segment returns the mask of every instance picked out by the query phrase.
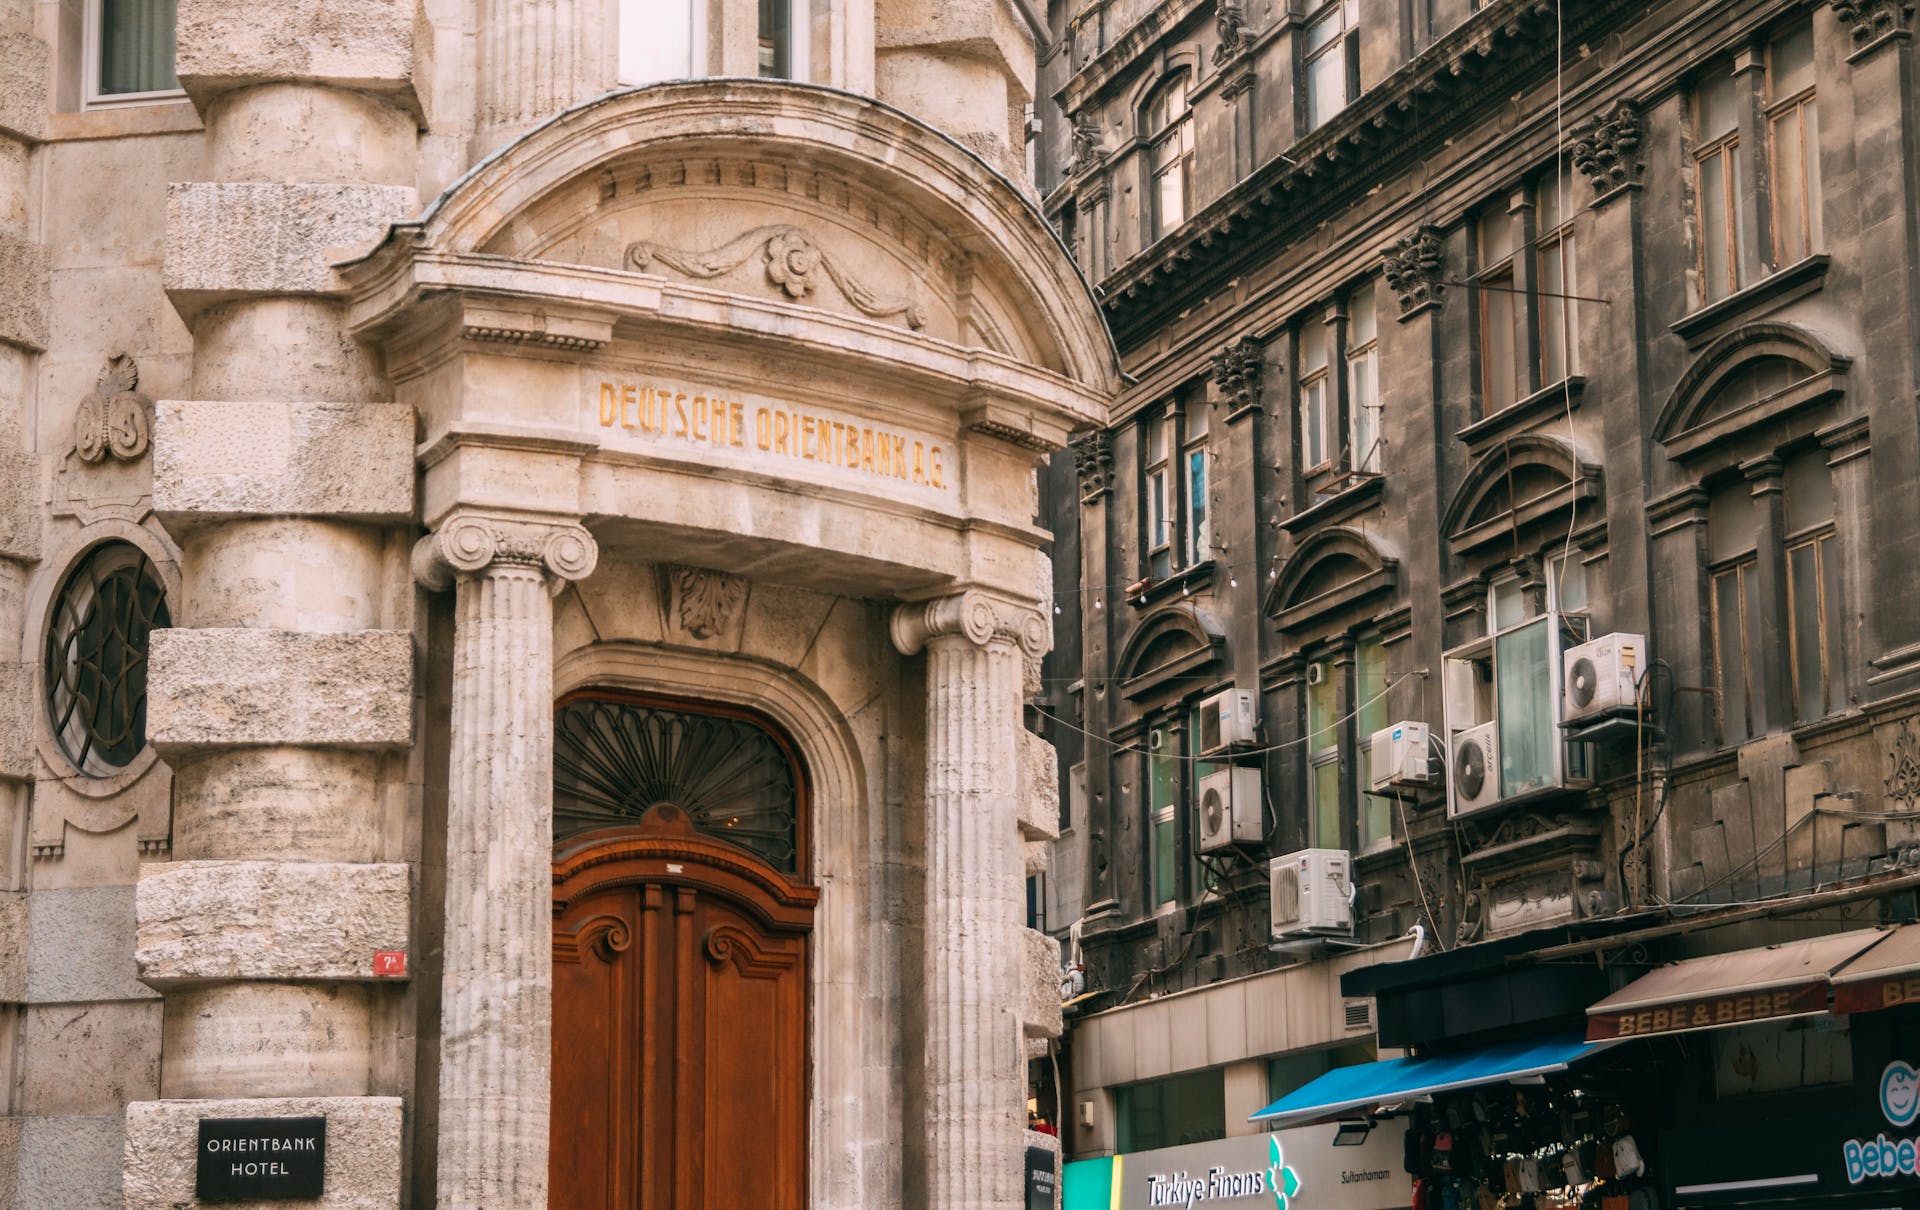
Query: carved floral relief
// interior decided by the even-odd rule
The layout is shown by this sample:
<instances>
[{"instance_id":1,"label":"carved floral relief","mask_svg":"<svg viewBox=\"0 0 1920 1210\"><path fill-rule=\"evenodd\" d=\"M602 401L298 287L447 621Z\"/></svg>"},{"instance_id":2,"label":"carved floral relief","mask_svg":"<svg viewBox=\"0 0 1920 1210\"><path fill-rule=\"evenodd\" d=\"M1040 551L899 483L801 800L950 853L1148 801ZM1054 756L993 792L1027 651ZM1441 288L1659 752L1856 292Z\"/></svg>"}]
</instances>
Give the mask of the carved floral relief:
<instances>
[{"instance_id":1,"label":"carved floral relief","mask_svg":"<svg viewBox=\"0 0 1920 1210\"><path fill-rule=\"evenodd\" d=\"M97 464L107 460L135 461L147 451L150 439L151 399L138 391L138 366L131 356L121 353L110 356L93 390L77 409L74 434L75 451L83 462Z\"/></svg>"},{"instance_id":2,"label":"carved floral relief","mask_svg":"<svg viewBox=\"0 0 1920 1210\"><path fill-rule=\"evenodd\" d=\"M704 251L678 249L647 241L636 241L626 246L623 261L627 268L650 273L657 263L696 280L710 280L736 269L758 254L768 282L792 300L803 300L816 292L823 278L830 282L857 312L876 319L899 319L916 332L927 325L927 314L921 300L911 292L896 296L877 293L829 255L811 234L796 226L779 224L753 228L715 248Z\"/></svg>"}]
</instances>

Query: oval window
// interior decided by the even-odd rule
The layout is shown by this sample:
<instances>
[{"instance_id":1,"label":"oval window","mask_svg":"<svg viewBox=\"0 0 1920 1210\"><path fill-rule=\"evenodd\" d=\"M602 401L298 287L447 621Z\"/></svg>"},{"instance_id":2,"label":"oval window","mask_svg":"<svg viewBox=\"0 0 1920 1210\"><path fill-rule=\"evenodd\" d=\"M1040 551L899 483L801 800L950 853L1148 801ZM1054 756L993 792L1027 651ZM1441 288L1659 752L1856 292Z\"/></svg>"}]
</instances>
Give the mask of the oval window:
<instances>
[{"instance_id":1,"label":"oval window","mask_svg":"<svg viewBox=\"0 0 1920 1210\"><path fill-rule=\"evenodd\" d=\"M105 777L130 764L145 746L147 663L151 630L171 626L163 584L147 555L131 543L112 541L92 548L68 577L55 600L47 634L43 673L51 731L66 757L86 776Z\"/></svg>"}]
</instances>

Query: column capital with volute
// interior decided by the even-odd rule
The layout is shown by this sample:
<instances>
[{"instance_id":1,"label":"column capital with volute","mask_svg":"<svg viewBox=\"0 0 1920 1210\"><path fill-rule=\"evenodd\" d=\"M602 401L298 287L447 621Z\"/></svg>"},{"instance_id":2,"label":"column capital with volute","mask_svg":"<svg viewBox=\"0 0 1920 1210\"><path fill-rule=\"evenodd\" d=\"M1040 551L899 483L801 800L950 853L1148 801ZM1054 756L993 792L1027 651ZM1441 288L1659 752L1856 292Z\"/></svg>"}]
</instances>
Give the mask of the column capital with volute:
<instances>
[{"instance_id":1,"label":"column capital with volute","mask_svg":"<svg viewBox=\"0 0 1920 1210\"><path fill-rule=\"evenodd\" d=\"M1018 646L1026 657L1037 660L1052 648L1052 630L1045 612L1035 604L979 589L970 589L950 596L901 604L893 611L889 628L896 649L907 656L918 654L931 640L948 636L961 636L982 647L998 639Z\"/></svg>"},{"instance_id":2,"label":"column capital with volute","mask_svg":"<svg viewBox=\"0 0 1920 1210\"><path fill-rule=\"evenodd\" d=\"M556 590L567 582L586 578L598 562L598 545L591 533L576 521L505 519L476 514L455 514L415 544L411 565L417 582L430 591L447 591L462 577L476 574L496 565L536 568L550 578Z\"/></svg>"}]
</instances>

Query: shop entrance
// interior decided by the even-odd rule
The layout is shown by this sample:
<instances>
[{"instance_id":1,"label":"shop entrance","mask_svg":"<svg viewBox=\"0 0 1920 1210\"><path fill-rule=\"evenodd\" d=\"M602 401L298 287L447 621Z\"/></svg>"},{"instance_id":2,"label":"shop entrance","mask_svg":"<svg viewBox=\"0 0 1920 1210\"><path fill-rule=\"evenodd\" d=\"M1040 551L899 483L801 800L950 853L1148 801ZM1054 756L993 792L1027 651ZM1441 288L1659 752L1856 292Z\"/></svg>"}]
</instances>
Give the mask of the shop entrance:
<instances>
[{"instance_id":1,"label":"shop entrance","mask_svg":"<svg viewBox=\"0 0 1920 1210\"><path fill-rule=\"evenodd\" d=\"M806 1204L808 938L817 891L798 883L805 784L790 745L770 727L743 713L623 695L593 694L564 700L556 713L553 1073L549 1204L582 1210L749 1206L797 1210Z\"/></svg>"}]
</instances>

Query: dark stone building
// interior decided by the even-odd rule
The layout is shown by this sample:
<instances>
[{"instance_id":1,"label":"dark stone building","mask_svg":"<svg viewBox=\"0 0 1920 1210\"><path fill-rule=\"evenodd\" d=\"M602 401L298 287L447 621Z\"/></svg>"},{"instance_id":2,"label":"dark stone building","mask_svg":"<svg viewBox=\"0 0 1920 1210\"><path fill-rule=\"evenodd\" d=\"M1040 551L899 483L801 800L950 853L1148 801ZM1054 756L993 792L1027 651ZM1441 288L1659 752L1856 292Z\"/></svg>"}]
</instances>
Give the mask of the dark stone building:
<instances>
[{"instance_id":1,"label":"dark stone building","mask_svg":"<svg viewBox=\"0 0 1920 1210\"><path fill-rule=\"evenodd\" d=\"M1097 1154L1252 1130L1245 1111L1372 1046L1434 1045L1580 1018L1589 1003L1668 961L1883 924L1912 911L1909 872L1920 849L1920 382L1920 137L1912 4L1469 0L1075 0L1053 6L1056 52L1041 64L1045 206L1097 289L1132 380L1108 429L1083 435L1049 472L1059 635L1036 722L1061 750L1066 830L1033 909L1080 959L1059 1100L1069 1154ZM1532 992L1471 982L1544 971ZM1272 858L1325 851L1276 873Z\"/></svg>"}]
</instances>

